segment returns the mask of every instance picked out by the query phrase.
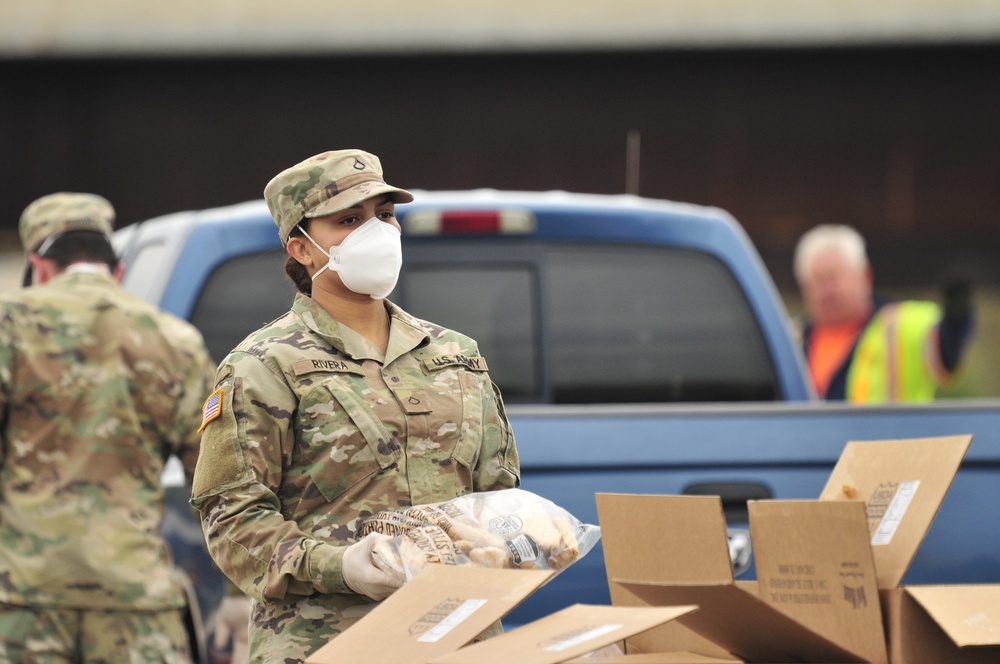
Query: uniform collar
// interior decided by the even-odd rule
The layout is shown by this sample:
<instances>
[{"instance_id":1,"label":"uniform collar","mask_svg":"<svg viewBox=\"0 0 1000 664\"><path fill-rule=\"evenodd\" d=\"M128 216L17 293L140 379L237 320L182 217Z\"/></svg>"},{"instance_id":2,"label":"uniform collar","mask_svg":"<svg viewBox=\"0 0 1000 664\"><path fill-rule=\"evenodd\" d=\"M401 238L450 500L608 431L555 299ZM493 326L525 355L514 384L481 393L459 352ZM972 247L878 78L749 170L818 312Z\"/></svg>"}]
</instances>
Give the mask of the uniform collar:
<instances>
[{"instance_id":1,"label":"uniform collar","mask_svg":"<svg viewBox=\"0 0 1000 664\"><path fill-rule=\"evenodd\" d=\"M92 283L105 283L117 286L117 282L108 269L106 270L70 269L77 266L71 265L70 267L50 279L48 284L59 283L79 283L83 282Z\"/></svg>"},{"instance_id":2,"label":"uniform collar","mask_svg":"<svg viewBox=\"0 0 1000 664\"><path fill-rule=\"evenodd\" d=\"M293 302L292 311L297 314L307 328L321 337L342 353L354 359L374 359L387 365L399 357L428 342L430 337L430 332L422 323L388 300L384 301L390 317L390 338L387 352L383 358L381 352L360 335L338 322L324 309L311 298L299 292Z\"/></svg>"},{"instance_id":3,"label":"uniform collar","mask_svg":"<svg viewBox=\"0 0 1000 664\"><path fill-rule=\"evenodd\" d=\"M430 332L422 322L409 314L393 303L385 300L391 319L391 328L390 339L385 360L386 366L399 357L419 347L427 344L430 340Z\"/></svg>"}]
</instances>

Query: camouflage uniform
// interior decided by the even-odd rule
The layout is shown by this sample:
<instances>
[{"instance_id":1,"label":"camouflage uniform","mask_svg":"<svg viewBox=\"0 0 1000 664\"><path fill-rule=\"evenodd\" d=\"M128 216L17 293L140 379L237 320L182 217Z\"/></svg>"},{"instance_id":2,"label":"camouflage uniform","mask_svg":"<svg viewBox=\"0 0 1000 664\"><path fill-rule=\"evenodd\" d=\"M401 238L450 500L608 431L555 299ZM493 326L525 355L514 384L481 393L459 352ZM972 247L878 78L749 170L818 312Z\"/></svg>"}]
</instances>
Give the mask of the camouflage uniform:
<instances>
[{"instance_id":1,"label":"camouflage uniform","mask_svg":"<svg viewBox=\"0 0 1000 664\"><path fill-rule=\"evenodd\" d=\"M343 550L354 541L362 520L379 511L450 499L471 492L516 487L520 481L516 447L499 396L472 339L417 319L390 303L391 335L386 356L364 338L336 321L310 298L298 294L289 313L248 337L220 365L218 380L219 415L208 414L192 499L201 511L210 551L225 573L256 601L251 626L252 661L290 663L300 660L367 613L376 603L346 587L340 570Z\"/></svg>"},{"instance_id":2,"label":"camouflage uniform","mask_svg":"<svg viewBox=\"0 0 1000 664\"><path fill-rule=\"evenodd\" d=\"M199 406L211 384L213 366L197 329L124 292L106 270L74 264L45 284L0 295L0 408L2 443L0 477L0 661L36 661L18 649L16 631L37 645L58 639L53 626L72 631L78 627L63 621L76 614L80 624L99 615L115 623L114 612L151 612L132 624L158 624L166 612L180 630L181 643L160 644L177 658L154 661L187 661L187 640L181 620L185 599L159 531L163 514L160 474L169 455L176 454L193 474L199 443L197 432ZM98 629L103 638L156 649L164 635L113 631L106 625ZM30 248L38 236L22 219L22 236ZM42 627L44 633L32 633L31 622Z\"/></svg>"},{"instance_id":3,"label":"camouflage uniform","mask_svg":"<svg viewBox=\"0 0 1000 664\"><path fill-rule=\"evenodd\" d=\"M520 471L516 448L499 396L473 339L414 318L391 303L376 299L387 313L390 332L386 352L335 319L310 296L298 294L289 313L250 335L220 364L216 390L204 404L202 449L195 475L191 502L200 510L210 553L229 578L255 600L250 627L250 649L253 662L297 663L369 612L376 602L349 589L342 575L343 552L354 542L362 520L380 511L449 499L471 492L517 487ZM410 202L412 194L384 183L379 158L357 149L320 153L282 172L268 183L264 194L284 245L299 222L345 210L377 196L390 196L394 202Z\"/></svg>"}]
</instances>

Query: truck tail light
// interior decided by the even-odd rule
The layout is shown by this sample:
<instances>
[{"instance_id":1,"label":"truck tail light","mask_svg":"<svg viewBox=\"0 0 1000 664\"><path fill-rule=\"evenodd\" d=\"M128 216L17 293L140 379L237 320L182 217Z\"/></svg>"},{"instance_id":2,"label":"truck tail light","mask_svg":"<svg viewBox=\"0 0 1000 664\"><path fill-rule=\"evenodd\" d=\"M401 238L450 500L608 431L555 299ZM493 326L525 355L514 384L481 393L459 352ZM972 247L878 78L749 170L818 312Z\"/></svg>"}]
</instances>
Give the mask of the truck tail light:
<instances>
[{"instance_id":1,"label":"truck tail light","mask_svg":"<svg viewBox=\"0 0 1000 664\"><path fill-rule=\"evenodd\" d=\"M413 235L528 234L534 232L536 227L535 217L530 211L514 209L494 210L442 210L422 209L408 212L403 220L403 229L406 234Z\"/></svg>"}]
</instances>

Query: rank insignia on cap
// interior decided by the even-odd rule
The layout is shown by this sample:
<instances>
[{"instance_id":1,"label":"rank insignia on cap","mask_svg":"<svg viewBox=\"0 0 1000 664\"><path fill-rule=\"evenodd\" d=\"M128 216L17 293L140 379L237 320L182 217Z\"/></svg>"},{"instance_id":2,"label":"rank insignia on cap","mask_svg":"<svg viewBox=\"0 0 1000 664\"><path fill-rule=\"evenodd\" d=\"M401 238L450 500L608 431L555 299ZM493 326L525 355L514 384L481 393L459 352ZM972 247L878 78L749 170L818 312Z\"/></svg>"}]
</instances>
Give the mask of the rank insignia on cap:
<instances>
[{"instance_id":1,"label":"rank insignia on cap","mask_svg":"<svg viewBox=\"0 0 1000 664\"><path fill-rule=\"evenodd\" d=\"M221 412L221 404L223 393L223 389L217 389L211 394L205 402L203 408L203 419L201 425L198 430L199 433L205 428L207 424L218 417Z\"/></svg>"}]
</instances>

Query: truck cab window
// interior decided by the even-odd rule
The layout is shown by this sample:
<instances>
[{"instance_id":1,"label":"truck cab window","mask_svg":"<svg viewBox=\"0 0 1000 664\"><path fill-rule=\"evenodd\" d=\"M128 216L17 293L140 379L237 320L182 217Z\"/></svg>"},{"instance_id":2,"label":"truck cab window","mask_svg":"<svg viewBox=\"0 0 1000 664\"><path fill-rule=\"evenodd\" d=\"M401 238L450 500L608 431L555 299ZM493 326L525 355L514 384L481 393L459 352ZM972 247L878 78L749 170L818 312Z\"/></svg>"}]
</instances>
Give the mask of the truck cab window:
<instances>
[{"instance_id":1,"label":"truck cab window","mask_svg":"<svg viewBox=\"0 0 1000 664\"><path fill-rule=\"evenodd\" d=\"M528 264L494 265L482 262L452 265L440 261L433 265L419 264L406 271L397 288L402 306L414 316L460 331L476 340L488 364L491 378L500 387L504 400L509 403L539 402L541 396L540 347L537 298L538 286L534 267Z\"/></svg>"},{"instance_id":2,"label":"truck cab window","mask_svg":"<svg viewBox=\"0 0 1000 664\"><path fill-rule=\"evenodd\" d=\"M550 244L533 240L487 244L454 238L424 241L407 247L397 301L414 315L465 332L477 340L494 378L509 403L633 403L774 400L780 393L767 346L742 291L725 266L701 252L653 246L615 246L612 251L599 244Z\"/></svg>"},{"instance_id":3,"label":"truck cab window","mask_svg":"<svg viewBox=\"0 0 1000 664\"><path fill-rule=\"evenodd\" d=\"M220 361L251 332L288 311L296 291L290 280L285 277L283 266L286 253L282 250L240 256L221 263L210 275L191 313L190 320L203 334L209 351L215 361Z\"/></svg>"},{"instance_id":4,"label":"truck cab window","mask_svg":"<svg viewBox=\"0 0 1000 664\"><path fill-rule=\"evenodd\" d=\"M739 401L778 399L779 391L770 356L755 317L728 269L715 259L697 251L659 247L615 247L612 252L599 245L564 246L549 252L545 277L546 320L549 326L546 352L552 403Z\"/></svg>"}]
</instances>

